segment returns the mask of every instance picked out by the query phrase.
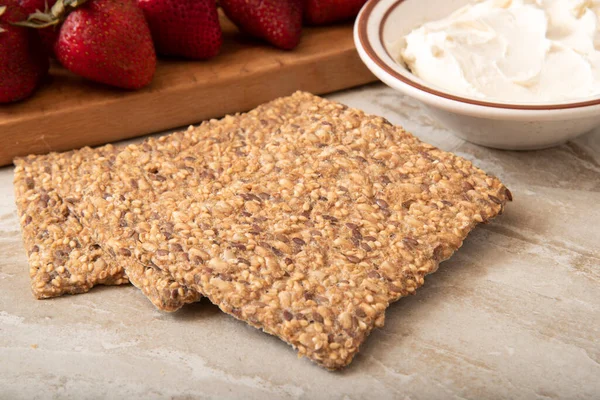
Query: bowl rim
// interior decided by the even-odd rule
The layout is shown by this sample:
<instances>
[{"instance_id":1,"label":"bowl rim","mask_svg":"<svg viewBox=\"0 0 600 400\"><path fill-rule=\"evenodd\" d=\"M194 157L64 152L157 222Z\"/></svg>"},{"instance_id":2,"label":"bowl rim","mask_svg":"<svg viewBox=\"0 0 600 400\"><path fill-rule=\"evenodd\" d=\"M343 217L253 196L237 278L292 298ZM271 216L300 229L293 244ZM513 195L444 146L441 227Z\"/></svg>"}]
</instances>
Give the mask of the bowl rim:
<instances>
[{"instance_id":1,"label":"bowl rim","mask_svg":"<svg viewBox=\"0 0 600 400\"><path fill-rule=\"evenodd\" d=\"M414 88L419 90L441 98L467 104L492 108L510 110L540 110L545 111L573 109L600 105L600 98L592 100L573 102L551 104L521 104L503 103L479 100L460 96L434 89L414 81L408 77L399 73L388 65L378 54L371 44L367 31L372 13L376 6L383 1L389 0L369 0L362 9L358 16L355 24L357 37L366 55L384 72L394 78ZM395 0L385 11L379 23L377 38L388 56L393 60L383 39L383 33L384 27L389 17L393 11L406 0Z\"/></svg>"}]
</instances>

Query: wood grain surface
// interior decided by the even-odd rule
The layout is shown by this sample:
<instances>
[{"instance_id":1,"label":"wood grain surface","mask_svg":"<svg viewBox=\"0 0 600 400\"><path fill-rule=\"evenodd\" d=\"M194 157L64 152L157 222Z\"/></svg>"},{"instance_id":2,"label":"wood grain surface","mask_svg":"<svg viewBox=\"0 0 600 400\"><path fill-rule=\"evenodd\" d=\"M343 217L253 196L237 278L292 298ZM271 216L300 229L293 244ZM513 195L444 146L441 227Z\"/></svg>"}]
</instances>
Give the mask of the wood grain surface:
<instances>
[{"instance_id":1,"label":"wood grain surface","mask_svg":"<svg viewBox=\"0 0 600 400\"><path fill-rule=\"evenodd\" d=\"M204 119L247 110L274 98L289 94L296 90L304 90L319 94L326 93L371 82L376 79L361 62L354 47L351 24L305 29L301 44L294 51L282 51L241 35L231 23L222 19L225 41L220 55L208 61L160 60L152 85L137 92L125 91L89 82L75 76L57 65L52 66L50 79L32 98L16 104L0 106L0 165L10 164L15 156L68 150L88 145L97 145L196 123Z\"/></svg>"}]
</instances>

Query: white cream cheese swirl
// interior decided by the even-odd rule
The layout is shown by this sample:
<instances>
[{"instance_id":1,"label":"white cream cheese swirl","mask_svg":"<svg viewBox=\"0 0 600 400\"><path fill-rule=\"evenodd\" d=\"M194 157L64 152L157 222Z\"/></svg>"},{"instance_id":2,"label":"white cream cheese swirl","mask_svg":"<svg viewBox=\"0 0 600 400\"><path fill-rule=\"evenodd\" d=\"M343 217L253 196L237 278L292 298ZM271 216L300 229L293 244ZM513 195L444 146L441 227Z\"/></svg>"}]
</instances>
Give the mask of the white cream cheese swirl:
<instances>
[{"instance_id":1,"label":"white cream cheese swirl","mask_svg":"<svg viewBox=\"0 0 600 400\"><path fill-rule=\"evenodd\" d=\"M527 103L559 102L600 96L600 0L484 0L465 6L444 19L427 23L404 37L399 56L399 60L405 63L414 74L426 82L453 94L488 100Z\"/></svg>"}]
</instances>

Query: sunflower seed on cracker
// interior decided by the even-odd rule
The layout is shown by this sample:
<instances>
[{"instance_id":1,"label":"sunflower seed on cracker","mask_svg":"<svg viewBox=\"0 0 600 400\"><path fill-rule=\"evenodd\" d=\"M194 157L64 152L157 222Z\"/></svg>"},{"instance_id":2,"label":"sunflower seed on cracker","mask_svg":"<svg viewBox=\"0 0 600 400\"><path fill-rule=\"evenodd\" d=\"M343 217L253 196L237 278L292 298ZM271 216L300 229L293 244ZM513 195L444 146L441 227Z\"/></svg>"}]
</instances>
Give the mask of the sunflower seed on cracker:
<instances>
[{"instance_id":1,"label":"sunflower seed on cracker","mask_svg":"<svg viewBox=\"0 0 600 400\"><path fill-rule=\"evenodd\" d=\"M489 176L466 160L422 142L385 120L303 92L265 104L246 114L208 122L185 132L128 146L115 157L113 166L85 157L79 157L72 171L77 176L64 180L58 188L60 194L75 193L80 200L71 209L94 234L95 239L107 245L119 258L152 264L171 275L180 285L202 293L226 312L293 345L304 356L329 369L339 369L349 364L372 329L384 325L384 313L390 302L412 293L424 283L424 276L432 272L459 247L471 228L500 214L511 195L498 179Z\"/></svg>"}]
</instances>

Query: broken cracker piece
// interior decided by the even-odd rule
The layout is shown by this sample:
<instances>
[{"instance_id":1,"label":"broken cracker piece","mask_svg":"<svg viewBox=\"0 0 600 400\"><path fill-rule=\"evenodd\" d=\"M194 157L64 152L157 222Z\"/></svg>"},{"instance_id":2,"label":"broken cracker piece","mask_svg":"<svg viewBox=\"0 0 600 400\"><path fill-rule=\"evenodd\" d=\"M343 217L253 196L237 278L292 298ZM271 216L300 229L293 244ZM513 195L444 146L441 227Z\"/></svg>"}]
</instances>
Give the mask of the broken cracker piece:
<instances>
[{"instance_id":1,"label":"broken cracker piece","mask_svg":"<svg viewBox=\"0 0 600 400\"><path fill-rule=\"evenodd\" d=\"M488 176L470 162L422 142L388 121L306 93L298 93L261 106L246 114L204 124L187 132L126 147L105 170L83 176L80 171L94 171L98 162L81 156L71 170L77 175L58 188L60 192L77 193L79 200L72 209L83 225L90 227L97 240L108 245L120 259L152 264L171 275L181 285L199 291L226 312L293 345L302 354L327 369L339 369L349 364L372 329L384 325L384 313L389 303L414 292L441 261L450 257L477 223L487 221L500 214L511 195L498 179ZM181 148L182 136L192 147Z\"/></svg>"}]
</instances>

